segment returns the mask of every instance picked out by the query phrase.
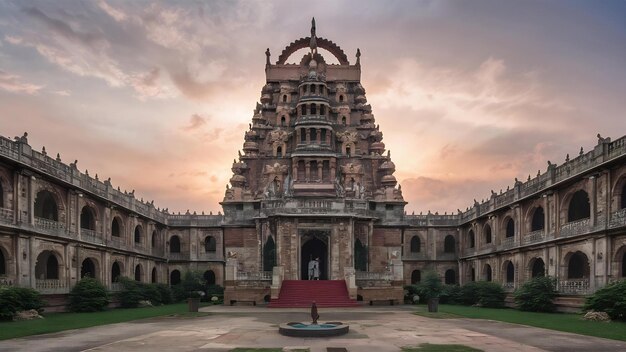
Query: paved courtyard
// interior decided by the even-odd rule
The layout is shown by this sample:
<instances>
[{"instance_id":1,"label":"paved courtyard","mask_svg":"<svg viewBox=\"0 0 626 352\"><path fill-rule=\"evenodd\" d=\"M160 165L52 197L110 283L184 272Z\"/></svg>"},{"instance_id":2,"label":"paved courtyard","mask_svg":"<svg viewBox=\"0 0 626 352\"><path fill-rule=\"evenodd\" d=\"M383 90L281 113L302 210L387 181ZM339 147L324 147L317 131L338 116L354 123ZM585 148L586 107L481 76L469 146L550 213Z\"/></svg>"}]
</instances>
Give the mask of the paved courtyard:
<instances>
[{"instance_id":1,"label":"paved courtyard","mask_svg":"<svg viewBox=\"0 0 626 352\"><path fill-rule=\"evenodd\" d=\"M277 333L278 323L294 321L309 321L309 312L305 309L270 309L262 307L243 307L213 306L201 309L211 315L195 318L165 317L103 326L10 340L0 342L0 351L100 351L226 351L238 347L281 347L287 350L299 348L310 348L311 352L321 352L330 347L344 348L348 351L399 351L400 347L418 345L423 343L444 344L461 344L488 351L626 351L626 343L622 342L492 321L464 319L432 319L413 315L411 306L387 307L369 307L345 309L320 309L321 321L341 321L350 324L350 333L341 337L327 338L300 338L286 337Z\"/></svg>"}]
</instances>

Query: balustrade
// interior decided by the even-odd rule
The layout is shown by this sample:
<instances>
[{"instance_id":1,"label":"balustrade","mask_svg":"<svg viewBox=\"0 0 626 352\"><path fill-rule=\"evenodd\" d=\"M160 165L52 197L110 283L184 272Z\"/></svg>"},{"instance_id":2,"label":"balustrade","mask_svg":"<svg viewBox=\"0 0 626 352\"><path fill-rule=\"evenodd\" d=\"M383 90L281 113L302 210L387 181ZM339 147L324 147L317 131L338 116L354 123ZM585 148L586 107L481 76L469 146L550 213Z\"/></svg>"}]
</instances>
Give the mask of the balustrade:
<instances>
[{"instance_id":1,"label":"balustrade","mask_svg":"<svg viewBox=\"0 0 626 352\"><path fill-rule=\"evenodd\" d=\"M14 212L12 209L4 208L0 208L0 222L11 224L14 222Z\"/></svg>"},{"instance_id":2,"label":"balustrade","mask_svg":"<svg viewBox=\"0 0 626 352\"><path fill-rule=\"evenodd\" d=\"M590 293L590 284L589 279L585 278L581 279L575 279L559 280L557 287L558 291L562 294L583 295Z\"/></svg>"},{"instance_id":3,"label":"balustrade","mask_svg":"<svg viewBox=\"0 0 626 352\"><path fill-rule=\"evenodd\" d=\"M506 291L513 291L515 286L514 282L506 282L502 284L502 286L505 290Z\"/></svg>"},{"instance_id":4,"label":"balustrade","mask_svg":"<svg viewBox=\"0 0 626 352\"><path fill-rule=\"evenodd\" d=\"M513 236L511 237L507 237L502 240L500 247L505 249L513 247L515 243L514 242L514 238Z\"/></svg>"},{"instance_id":5,"label":"balustrade","mask_svg":"<svg viewBox=\"0 0 626 352\"><path fill-rule=\"evenodd\" d=\"M242 271L238 271L236 276L236 280L241 281L272 281L272 271L247 272Z\"/></svg>"},{"instance_id":6,"label":"balustrade","mask_svg":"<svg viewBox=\"0 0 626 352\"><path fill-rule=\"evenodd\" d=\"M81 240L89 242L99 244L104 244L105 242L101 235L94 230L87 229L81 228Z\"/></svg>"},{"instance_id":7,"label":"balustrade","mask_svg":"<svg viewBox=\"0 0 626 352\"><path fill-rule=\"evenodd\" d=\"M53 279L35 279L35 285L36 289L42 293L64 293L68 290L68 286L65 280Z\"/></svg>"},{"instance_id":8,"label":"balustrade","mask_svg":"<svg viewBox=\"0 0 626 352\"><path fill-rule=\"evenodd\" d=\"M171 252L167 254L168 259L173 260L189 260L189 253L171 253Z\"/></svg>"},{"instance_id":9,"label":"balustrade","mask_svg":"<svg viewBox=\"0 0 626 352\"><path fill-rule=\"evenodd\" d=\"M562 226L560 232L560 237L566 237L583 234L587 233L591 231L590 223L591 223L589 218L584 219L567 223Z\"/></svg>"},{"instance_id":10,"label":"balustrade","mask_svg":"<svg viewBox=\"0 0 626 352\"><path fill-rule=\"evenodd\" d=\"M545 233L544 229L540 229L542 230L537 230L529 233L524 236L523 239L523 244L529 244L541 242L545 240Z\"/></svg>"}]
</instances>

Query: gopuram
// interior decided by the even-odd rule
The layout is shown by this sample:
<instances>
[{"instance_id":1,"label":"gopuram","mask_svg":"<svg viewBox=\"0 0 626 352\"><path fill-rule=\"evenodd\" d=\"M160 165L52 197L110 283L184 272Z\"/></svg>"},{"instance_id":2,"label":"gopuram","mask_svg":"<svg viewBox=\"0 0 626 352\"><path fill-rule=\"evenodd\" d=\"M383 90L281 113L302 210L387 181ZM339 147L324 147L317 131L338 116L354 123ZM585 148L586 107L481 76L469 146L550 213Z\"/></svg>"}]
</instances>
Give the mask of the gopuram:
<instances>
[{"instance_id":1,"label":"gopuram","mask_svg":"<svg viewBox=\"0 0 626 352\"><path fill-rule=\"evenodd\" d=\"M498 281L510 292L534 276L547 274L556 277L561 297L579 298L626 276L626 136L613 141L598 135L596 146L558 164L549 162L546 170L491 195L453 214L407 215L402 190L394 175L395 167L361 83L360 50L352 64L339 45L317 35L314 20L310 36L289 43L273 64L269 48L266 52L266 78L238 159L233 160L231 178L222 202L223 214L173 214L116 187L110 182L79 171L77 161L68 165L57 157L33 150L26 135L12 139L0 137L0 284L33 287L47 295L65 295L85 274L97 278L113 291L119 290L118 277L127 276L139 281L178 284L185 270L201 270L209 283L225 286L225 303L270 302L270 306L309 306L293 299L316 300L319 307L356 305L356 301L401 303L404 285L419 282L424 271L436 271L446 284L462 284L475 280ZM309 280L309 262L317 260L319 280ZM298 64L286 63L291 56L305 52ZM339 64L330 64L320 51L334 56Z\"/></svg>"}]
</instances>

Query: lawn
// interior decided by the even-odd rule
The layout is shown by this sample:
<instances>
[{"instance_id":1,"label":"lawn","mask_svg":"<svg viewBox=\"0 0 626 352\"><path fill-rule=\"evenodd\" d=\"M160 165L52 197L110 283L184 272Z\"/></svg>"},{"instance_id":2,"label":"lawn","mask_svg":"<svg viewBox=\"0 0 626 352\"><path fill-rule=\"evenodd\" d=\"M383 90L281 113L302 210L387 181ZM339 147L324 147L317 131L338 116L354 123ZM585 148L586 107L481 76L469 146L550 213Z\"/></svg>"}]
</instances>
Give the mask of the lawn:
<instances>
[{"instance_id":1,"label":"lawn","mask_svg":"<svg viewBox=\"0 0 626 352\"><path fill-rule=\"evenodd\" d=\"M433 318L447 318L462 317L478 319L486 319L519 324L585 335L612 339L626 341L626 322L596 322L583 320L581 314L552 313L547 313L525 312L513 309L498 309L451 305L439 305L439 313L427 313L425 307L419 307L419 311L415 314Z\"/></svg>"},{"instance_id":2,"label":"lawn","mask_svg":"<svg viewBox=\"0 0 626 352\"><path fill-rule=\"evenodd\" d=\"M426 343L421 345L417 347L404 347L400 350L403 352L481 352L482 350L475 349L467 346L454 344L430 344Z\"/></svg>"},{"instance_id":3,"label":"lawn","mask_svg":"<svg viewBox=\"0 0 626 352\"><path fill-rule=\"evenodd\" d=\"M201 315L206 315L206 313L188 313L188 304L184 303L175 304L153 307L126 309L114 309L102 312L86 313L58 313L44 314L45 319L40 319L27 321L11 322L0 322L0 340L33 335L57 332L65 330L83 328L88 327L129 321L146 318L168 315L186 316L191 317Z\"/></svg>"}]
</instances>

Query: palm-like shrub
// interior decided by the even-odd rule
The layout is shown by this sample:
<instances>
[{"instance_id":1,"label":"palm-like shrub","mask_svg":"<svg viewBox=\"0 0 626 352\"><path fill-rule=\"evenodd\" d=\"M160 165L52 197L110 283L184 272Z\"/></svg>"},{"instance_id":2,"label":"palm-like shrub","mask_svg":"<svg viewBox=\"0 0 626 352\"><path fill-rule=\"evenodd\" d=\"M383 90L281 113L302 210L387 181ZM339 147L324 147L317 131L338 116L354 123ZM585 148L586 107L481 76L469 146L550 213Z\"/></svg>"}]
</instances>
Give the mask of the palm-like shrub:
<instances>
[{"instance_id":1,"label":"palm-like shrub","mask_svg":"<svg viewBox=\"0 0 626 352\"><path fill-rule=\"evenodd\" d=\"M539 276L541 277L536 277L524 283L521 288L514 293L514 297L516 304L519 309L524 311L547 312L551 312L555 310L554 300L557 295L556 288L556 282L554 278L547 276Z\"/></svg>"},{"instance_id":2,"label":"palm-like shrub","mask_svg":"<svg viewBox=\"0 0 626 352\"><path fill-rule=\"evenodd\" d=\"M73 288L70 293L70 300L69 309L74 312L89 312L102 311L108 306L109 302L108 294L106 288L94 278L86 277L78 282Z\"/></svg>"},{"instance_id":3,"label":"palm-like shrub","mask_svg":"<svg viewBox=\"0 0 626 352\"><path fill-rule=\"evenodd\" d=\"M626 320L626 280L622 280L608 285L594 293L594 294L587 298L584 308L584 310L593 310L606 312L613 320Z\"/></svg>"}]
</instances>

